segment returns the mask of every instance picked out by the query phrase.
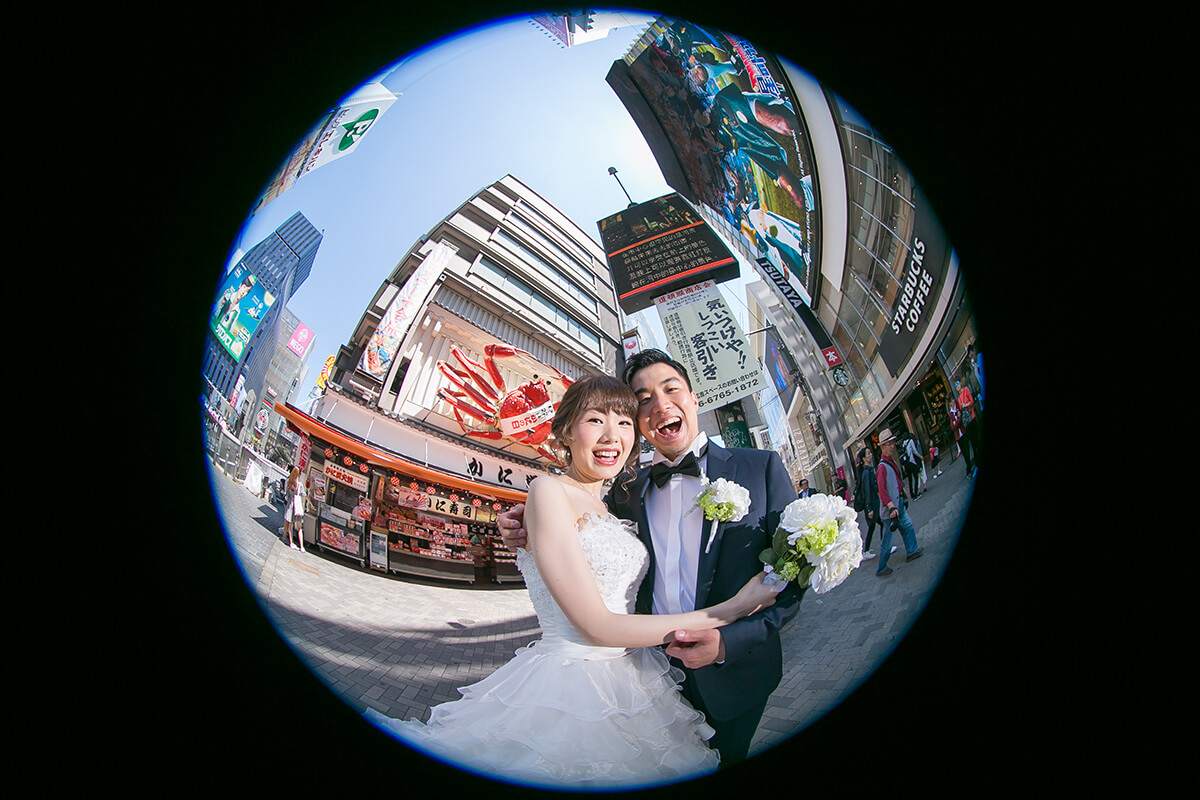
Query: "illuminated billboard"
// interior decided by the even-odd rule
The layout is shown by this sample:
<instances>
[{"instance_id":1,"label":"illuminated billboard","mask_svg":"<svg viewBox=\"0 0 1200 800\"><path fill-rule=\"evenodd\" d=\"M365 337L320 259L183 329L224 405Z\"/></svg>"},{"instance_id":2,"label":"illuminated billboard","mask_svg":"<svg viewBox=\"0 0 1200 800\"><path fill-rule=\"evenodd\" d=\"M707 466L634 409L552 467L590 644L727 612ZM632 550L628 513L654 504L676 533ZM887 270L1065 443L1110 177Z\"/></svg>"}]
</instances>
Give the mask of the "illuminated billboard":
<instances>
[{"instance_id":1,"label":"illuminated billboard","mask_svg":"<svg viewBox=\"0 0 1200 800\"><path fill-rule=\"evenodd\" d=\"M674 193L631 207L599 221L598 226L620 306L627 314L652 306L656 296L705 280L721 282L738 278L740 270L737 261L721 239L678 194Z\"/></svg>"},{"instance_id":2,"label":"illuminated billboard","mask_svg":"<svg viewBox=\"0 0 1200 800\"><path fill-rule=\"evenodd\" d=\"M812 150L800 111L783 83L783 71L777 60L743 38L683 21L662 17L652 25L624 59L615 61L606 79L643 134L668 184L692 203L708 207L722 218L757 258L765 258L789 276L796 288L816 297L819 224Z\"/></svg>"},{"instance_id":3,"label":"illuminated billboard","mask_svg":"<svg viewBox=\"0 0 1200 800\"><path fill-rule=\"evenodd\" d=\"M229 273L214 305L210 326L212 334L235 360L240 360L245 349L275 299L260 283L245 265L239 263Z\"/></svg>"}]
</instances>

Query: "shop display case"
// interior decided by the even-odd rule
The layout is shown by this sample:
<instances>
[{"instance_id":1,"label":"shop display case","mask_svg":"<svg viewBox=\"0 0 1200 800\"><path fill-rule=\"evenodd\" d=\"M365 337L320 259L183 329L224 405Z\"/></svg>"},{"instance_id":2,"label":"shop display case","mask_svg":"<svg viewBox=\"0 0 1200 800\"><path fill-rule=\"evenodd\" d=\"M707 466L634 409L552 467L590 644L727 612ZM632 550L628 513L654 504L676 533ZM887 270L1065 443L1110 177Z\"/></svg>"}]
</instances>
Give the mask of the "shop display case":
<instances>
[{"instance_id":1,"label":"shop display case","mask_svg":"<svg viewBox=\"0 0 1200 800\"><path fill-rule=\"evenodd\" d=\"M399 481L380 475L376 483L373 525L375 530L387 530L388 569L393 572L474 583L481 574L490 577L487 568L490 550L480 544L487 540L482 534L485 527L474 521L480 510L476 508L427 491L402 487Z\"/></svg>"},{"instance_id":2,"label":"shop display case","mask_svg":"<svg viewBox=\"0 0 1200 800\"><path fill-rule=\"evenodd\" d=\"M498 530L494 527L484 530L490 553L490 571L492 580L497 583L518 583L523 582L523 577L516 567L516 553L510 550L504 545Z\"/></svg>"},{"instance_id":3,"label":"shop display case","mask_svg":"<svg viewBox=\"0 0 1200 800\"><path fill-rule=\"evenodd\" d=\"M365 476L357 475L327 461L323 468L324 485L318 500L314 491L314 504L317 508L315 524L316 544L321 548L352 559L365 566L368 559L370 500L364 490L367 484Z\"/></svg>"},{"instance_id":4,"label":"shop display case","mask_svg":"<svg viewBox=\"0 0 1200 800\"><path fill-rule=\"evenodd\" d=\"M318 438L312 438L304 452L303 467L308 478L310 506L302 527L306 544L357 561L363 568L399 575L409 575L474 584L478 582L523 583L515 564L515 554L504 547L495 523L502 504L493 496L442 484L362 460Z\"/></svg>"}]
</instances>

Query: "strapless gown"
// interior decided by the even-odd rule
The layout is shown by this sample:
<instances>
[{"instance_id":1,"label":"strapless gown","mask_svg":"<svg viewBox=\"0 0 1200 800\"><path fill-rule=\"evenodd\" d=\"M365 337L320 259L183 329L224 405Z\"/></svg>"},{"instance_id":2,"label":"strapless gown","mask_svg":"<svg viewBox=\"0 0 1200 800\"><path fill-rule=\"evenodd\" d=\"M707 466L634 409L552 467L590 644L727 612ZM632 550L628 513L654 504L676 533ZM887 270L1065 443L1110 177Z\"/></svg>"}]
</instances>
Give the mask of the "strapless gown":
<instances>
[{"instance_id":1,"label":"strapless gown","mask_svg":"<svg viewBox=\"0 0 1200 800\"><path fill-rule=\"evenodd\" d=\"M670 665L660 647L616 648L588 645L553 600L528 552L519 551L517 557L543 636L515 653L514 658L482 681L459 689L463 698L432 707L428 722L395 720L369 708L364 716L374 725L444 761L508 781L540 785L594 788L640 786L679 780L715 770L720 756L706 744L714 731L678 691L684 674ZM649 557L633 526L610 515L587 515L577 527L579 539L606 606L615 613L632 613L638 588L648 568Z\"/></svg>"}]
</instances>

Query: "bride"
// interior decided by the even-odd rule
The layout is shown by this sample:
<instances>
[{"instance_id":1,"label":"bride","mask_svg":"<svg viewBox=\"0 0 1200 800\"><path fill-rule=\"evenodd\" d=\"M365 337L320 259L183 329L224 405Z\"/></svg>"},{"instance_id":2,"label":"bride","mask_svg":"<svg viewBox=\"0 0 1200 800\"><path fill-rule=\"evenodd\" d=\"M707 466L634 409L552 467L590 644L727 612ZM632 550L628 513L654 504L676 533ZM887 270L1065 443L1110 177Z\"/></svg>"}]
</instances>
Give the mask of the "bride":
<instances>
[{"instance_id":1,"label":"bride","mask_svg":"<svg viewBox=\"0 0 1200 800\"><path fill-rule=\"evenodd\" d=\"M528 544L517 556L543 636L515 654L514 658L481 682L459 689L462 699L432 707L427 723L395 720L369 708L364 716L376 726L436 756L510 781L584 788L629 787L678 780L714 770L720 757L705 741L713 735L703 716L683 699L678 688L683 673L671 666L659 646L671 641L673 631L718 628L773 604L776 594L756 575L728 602L677 615L638 615L631 612L650 559L633 523L617 520L602 502L607 483L637 463L636 397L624 382L608 376L585 377L567 388L551 428L567 452L566 475L538 477L530 484L525 513Z\"/></svg>"}]
</instances>

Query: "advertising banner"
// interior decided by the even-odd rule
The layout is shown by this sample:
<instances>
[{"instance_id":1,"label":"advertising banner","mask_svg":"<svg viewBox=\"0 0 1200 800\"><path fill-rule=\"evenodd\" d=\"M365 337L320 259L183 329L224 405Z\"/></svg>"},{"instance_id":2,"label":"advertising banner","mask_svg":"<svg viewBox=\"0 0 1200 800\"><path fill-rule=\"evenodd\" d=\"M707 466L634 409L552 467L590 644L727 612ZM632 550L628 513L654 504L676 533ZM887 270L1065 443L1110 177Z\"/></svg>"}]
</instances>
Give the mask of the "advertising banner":
<instances>
[{"instance_id":1,"label":"advertising banner","mask_svg":"<svg viewBox=\"0 0 1200 800\"><path fill-rule=\"evenodd\" d=\"M243 394L245 387L245 375L239 375L229 401L234 410L235 414L240 412L240 403L243 398Z\"/></svg>"},{"instance_id":2,"label":"advertising banner","mask_svg":"<svg viewBox=\"0 0 1200 800\"><path fill-rule=\"evenodd\" d=\"M945 233L919 187L914 185L914 225L908 244L909 254L900 280L901 290L895 299L889 324L882 332L879 347L879 355L892 374L899 374L910 355L914 345L927 326L932 306L941 290L949 251Z\"/></svg>"},{"instance_id":3,"label":"advertising banner","mask_svg":"<svg viewBox=\"0 0 1200 800\"><path fill-rule=\"evenodd\" d=\"M654 296L705 280L720 282L739 278L740 268L735 258L717 234L678 194L673 193L632 207L599 221L598 225L620 306L627 314L652 306Z\"/></svg>"},{"instance_id":4,"label":"advertising banner","mask_svg":"<svg viewBox=\"0 0 1200 800\"><path fill-rule=\"evenodd\" d=\"M255 211L289 189L301 177L315 169L352 152L367 132L396 100L397 95L379 83L371 83L360 88L340 103L338 107L324 116L297 145L273 178L256 204Z\"/></svg>"},{"instance_id":5,"label":"advertising banner","mask_svg":"<svg viewBox=\"0 0 1200 800\"><path fill-rule=\"evenodd\" d=\"M736 319L713 281L706 282L656 298L656 304L671 354L686 367L699 402L699 412L722 406L767 388L769 384Z\"/></svg>"},{"instance_id":6,"label":"advertising banner","mask_svg":"<svg viewBox=\"0 0 1200 800\"><path fill-rule=\"evenodd\" d=\"M317 378L315 385L318 389L324 389L326 385L329 376L332 370L336 360L335 355L328 355Z\"/></svg>"},{"instance_id":7,"label":"advertising banner","mask_svg":"<svg viewBox=\"0 0 1200 800\"><path fill-rule=\"evenodd\" d=\"M302 432L299 437L299 441L296 448L296 465L300 470L302 475L307 474L312 447L311 440L308 434Z\"/></svg>"},{"instance_id":8,"label":"advertising banner","mask_svg":"<svg viewBox=\"0 0 1200 800\"><path fill-rule=\"evenodd\" d=\"M319 540L322 545L343 553L356 557L360 554L361 546L361 533L355 529L336 526L322 520L319 524Z\"/></svg>"},{"instance_id":9,"label":"advertising banner","mask_svg":"<svg viewBox=\"0 0 1200 800\"><path fill-rule=\"evenodd\" d=\"M789 407L797 385L793 373L794 368L777 334L768 330L766 340L765 367L785 409Z\"/></svg>"},{"instance_id":10,"label":"advertising banner","mask_svg":"<svg viewBox=\"0 0 1200 800\"><path fill-rule=\"evenodd\" d=\"M635 354L640 351L640 343L638 335L636 331L624 334L622 340L622 344L624 359L626 362Z\"/></svg>"},{"instance_id":11,"label":"advertising banner","mask_svg":"<svg viewBox=\"0 0 1200 800\"><path fill-rule=\"evenodd\" d=\"M313 339L312 332L309 328L302 323L299 323L290 338L287 346L294 354L300 357L304 356Z\"/></svg>"},{"instance_id":12,"label":"advertising banner","mask_svg":"<svg viewBox=\"0 0 1200 800\"><path fill-rule=\"evenodd\" d=\"M394 357L398 351L416 315L420 310L434 285L457 249L445 242L438 242L400 289L366 346L360 360L359 369L381 382L386 379Z\"/></svg>"},{"instance_id":13,"label":"advertising banner","mask_svg":"<svg viewBox=\"0 0 1200 800\"><path fill-rule=\"evenodd\" d=\"M606 79L643 134L668 184L692 203L709 207L722 218L756 257L763 257L794 278L811 295L816 296L815 264L819 264L819 213L813 151L800 110L785 86L780 62L743 38L691 23L664 17L656 21L623 60L614 63Z\"/></svg>"},{"instance_id":14,"label":"advertising banner","mask_svg":"<svg viewBox=\"0 0 1200 800\"><path fill-rule=\"evenodd\" d=\"M327 461L324 465L324 474L329 478L340 482L360 492L366 492L368 488L368 480L367 476L356 473L337 464Z\"/></svg>"},{"instance_id":15,"label":"advertising banner","mask_svg":"<svg viewBox=\"0 0 1200 800\"><path fill-rule=\"evenodd\" d=\"M239 360L263 318L275 299L258 281L257 277L244 265L239 263L228 274L213 308L210 327L215 338L235 360Z\"/></svg>"},{"instance_id":16,"label":"advertising banner","mask_svg":"<svg viewBox=\"0 0 1200 800\"><path fill-rule=\"evenodd\" d=\"M361 87L343 101L326 124L299 171L298 177L354 151L363 137L375 123L391 106L396 100L396 94L379 83L373 83Z\"/></svg>"}]
</instances>

